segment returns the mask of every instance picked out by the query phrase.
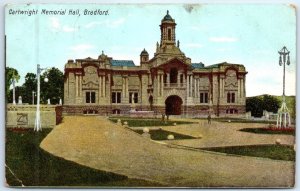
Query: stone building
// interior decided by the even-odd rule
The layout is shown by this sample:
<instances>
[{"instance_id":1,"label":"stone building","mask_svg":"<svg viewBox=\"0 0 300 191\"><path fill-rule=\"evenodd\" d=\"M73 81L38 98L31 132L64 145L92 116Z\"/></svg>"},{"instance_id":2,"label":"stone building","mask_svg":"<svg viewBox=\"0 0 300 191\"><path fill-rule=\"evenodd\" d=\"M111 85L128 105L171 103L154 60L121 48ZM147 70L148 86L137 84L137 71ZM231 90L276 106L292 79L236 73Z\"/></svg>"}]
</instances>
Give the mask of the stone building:
<instances>
[{"instance_id":1,"label":"stone building","mask_svg":"<svg viewBox=\"0 0 300 191\"><path fill-rule=\"evenodd\" d=\"M104 54L104 52L96 59L88 57L84 59L68 60L65 66L64 99L64 114L97 114L101 115L120 114L129 114L131 110L140 111L152 111L159 116L164 113L169 115L202 116L206 116L210 113L212 116L241 115L245 115L245 82L247 73L244 66L239 64L233 64L225 62L207 66L202 63L192 63L190 59L182 52L179 45L179 41L176 42L176 25L175 20L167 13L160 24L161 36L160 43L157 42L154 57L150 59L148 52L144 49L140 55L140 65L135 65L133 61L129 60L116 60Z\"/></svg>"}]
</instances>

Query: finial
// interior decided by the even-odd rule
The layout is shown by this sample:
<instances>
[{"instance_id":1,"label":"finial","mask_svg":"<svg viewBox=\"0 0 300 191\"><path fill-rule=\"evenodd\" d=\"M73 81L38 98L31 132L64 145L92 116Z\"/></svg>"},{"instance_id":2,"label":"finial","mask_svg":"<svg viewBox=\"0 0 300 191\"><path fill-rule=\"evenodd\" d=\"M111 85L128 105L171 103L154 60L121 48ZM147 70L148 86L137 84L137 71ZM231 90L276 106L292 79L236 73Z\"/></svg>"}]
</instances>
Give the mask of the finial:
<instances>
[{"instance_id":1,"label":"finial","mask_svg":"<svg viewBox=\"0 0 300 191\"><path fill-rule=\"evenodd\" d=\"M104 55L104 51L102 49L102 55Z\"/></svg>"},{"instance_id":2,"label":"finial","mask_svg":"<svg viewBox=\"0 0 300 191\"><path fill-rule=\"evenodd\" d=\"M178 39L177 44L178 49L180 45L180 41Z\"/></svg>"},{"instance_id":3,"label":"finial","mask_svg":"<svg viewBox=\"0 0 300 191\"><path fill-rule=\"evenodd\" d=\"M169 15L169 10L167 10L167 15Z\"/></svg>"},{"instance_id":4,"label":"finial","mask_svg":"<svg viewBox=\"0 0 300 191\"><path fill-rule=\"evenodd\" d=\"M145 52L145 47L144 50Z\"/></svg>"}]
</instances>

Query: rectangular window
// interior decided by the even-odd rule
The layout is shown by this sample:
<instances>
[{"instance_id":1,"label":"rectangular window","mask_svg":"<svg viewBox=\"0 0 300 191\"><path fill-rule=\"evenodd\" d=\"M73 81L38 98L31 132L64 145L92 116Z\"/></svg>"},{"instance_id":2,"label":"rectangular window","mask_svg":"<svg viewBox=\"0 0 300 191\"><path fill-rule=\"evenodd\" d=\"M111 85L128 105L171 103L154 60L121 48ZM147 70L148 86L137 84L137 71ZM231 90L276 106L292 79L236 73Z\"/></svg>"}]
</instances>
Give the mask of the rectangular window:
<instances>
[{"instance_id":1,"label":"rectangular window","mask_svg":"<svg viewBox=\"0 0 300 191\"><path fill-rule=\"evenodd\" d=\"M227 103L230 103L231 99L230 100L231 95L228 91L227 96Z\"/></svg>"},{"instance_id":2,"label":"rectangular window","mask_svg":"<svg viewBox=\"0 0 300 191\"><path fill-rule=\"evenodd\" d=\"M138 103L138 93L134 93L134 103Z\"/></svg>"},{"instance_id":3,"label":"rectangular window","mask_svg":"<svg viewBox=\"0 0 300 191\"><path fill-rule=\"evenodd\" d=\"M112 100L111 102L113 103L116 103L116 92L112 92L112 98L111 96Z\"/></svg>"},{"instance_id":4,"label":"rectangular window","mask_svg":"<svg viewBox=\"0 0 300 191\"><path fill-rule=\"evenodd\" d=\"M200 103L208 103L208 92L201 92L200 95Z\"/></svg>"},{"instance_id":5,"label":"rectangular window","mask_svg":"<svg viewBox=\"0 0 300 191\"><path fill-rule=\"evenodd\" d=\"M134 103L138 103L138 93L130 92L129 95L129 103L132 103L132 98L134 101Z\"/></svg>"},{"instance_id":6,"label":"rectangular window","mask_svg":"<svg viewBox=\"0 0 300 191\"><path fill-rule=\"evenodd\" d=\"M95 92L86 92L86 103L96 103L96 99Z\"/></svg>"},{"instance_id":7,"label":"rectangular window","mask_svg":"<svg viewBox=\"0 0 300 191\"><path fill-rule=\"evenodd\" d=\"M96 95L95 97L95 92L91 92L91 103L96 103L96 98L95 100Z\"/></svg>"},{"instance_id":8,"label":"rectangular window","mask_svg":"<svg viewBox=\"0 0 300 191\"><path fill-rule=\"evenodd\" d=\"M86 103L90 103L90 99L91 101L90 96L90 92L86 92Z\"/></svg>"},{"instance_id":9,"label":"rectangular window","mask_svg":"<svg viewBox=\"0 0 300 191\"><path fill-rule=\"evenodd\" d=\"M112 100L112 103L121 103L121 92L112 92L112 98L111 96Z\"/></svg>"},{"instance_id":10,"label":"rectangular window","mask_svg":"<svg viewBox=\"0 0 300 191\"><path fill-rule=\"evenodd\" d=\"M232 93L228 92L227 95L227 103L235 103L235 93Z\"/></svg>"},{"instance_id":11,"label":"rectangular window","mask_svg":"<svg viewBox=\"0 0 300 191\"><path fill-rule=\"evenodd\" d=\"M121 103L121 92L117 92L117 103Z\"/></svg>"},{"instance_id":12,"label":"rectangular window","mask_svg":"<svg viewBox=\"0 0 300 191\"><path fill-rule=\"evenodd\" d=\"M231 96L231 103L235 103L235 93L232 93Z\"/></svg>"}]
</instances>

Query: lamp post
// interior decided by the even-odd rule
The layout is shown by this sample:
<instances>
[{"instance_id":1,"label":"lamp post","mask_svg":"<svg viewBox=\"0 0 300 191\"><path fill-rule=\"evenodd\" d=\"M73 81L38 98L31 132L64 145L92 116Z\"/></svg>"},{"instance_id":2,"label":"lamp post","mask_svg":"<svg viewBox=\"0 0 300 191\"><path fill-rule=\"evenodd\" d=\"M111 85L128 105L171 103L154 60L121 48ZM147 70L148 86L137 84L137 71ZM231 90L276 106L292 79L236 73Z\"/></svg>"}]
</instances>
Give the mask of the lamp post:
<instances>
[{"instance_id":1,"label":"lamp post","mask_svg":"<svg viewBox=\"0 0 300 191\"><path fill-rule=\"evenodd\" d=\"M289 65L290 65L290 57L289 55L290 51L284 46L279 52L278 50L279 56L279 65L282 66L283 64L283 88L282 103L281 107L278 111L277 120L277 128L281 128L282 127L287 128L287 122L289 127L291 124L290 120L290 116L289 111L286 104L285 95L285 68L286 64Z\"/></svg>"},{"instance_id":2,"label":"lamp post","mask_svg":"<svg viewBox=\"0 0 300 191\"><path fill-rule=\"evenodd\" d=\"M46 68L40 68L40 66L41 65L37 64L37 104L36 117L35 122L34 131L40 131L42 130L41 126L40 115L40 75L43 70L46 70ZM45 78L45 82L48 82L48 78Z\"/></svg>"}]
</instances>

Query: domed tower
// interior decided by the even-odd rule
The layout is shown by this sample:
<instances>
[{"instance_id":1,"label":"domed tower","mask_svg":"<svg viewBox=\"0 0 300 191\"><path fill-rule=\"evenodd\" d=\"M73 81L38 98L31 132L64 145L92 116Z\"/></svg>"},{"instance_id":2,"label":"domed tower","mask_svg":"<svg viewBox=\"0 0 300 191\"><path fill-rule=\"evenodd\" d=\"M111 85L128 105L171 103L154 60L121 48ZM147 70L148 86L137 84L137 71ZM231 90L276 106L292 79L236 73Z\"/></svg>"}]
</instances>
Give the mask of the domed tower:
<instances>
[{"instance_id":1,"label":"domed tower","mask_svg":"<svg viewBox=\"0 0 300 191\"><path fill-rule=\"evenodd\" d=\"M146 51L144 47L144 50L141 52L140 57L140 61L141 65L149 61L149 55L147 51Z\"/></svg>"},{"instance_id":2,"label":"domed tower","mask_svg":"<svg viewBox=\"0 0 300 191\"><path fill-rule=\"evenodd\" d=\"M162 20L161 23L160 27L161 31L161 46L164 45L174 45L176 44L175 29L176 24L174 19L169 15L169 11L167 11L167 13Z\"/></svg>"}]
</instances>

